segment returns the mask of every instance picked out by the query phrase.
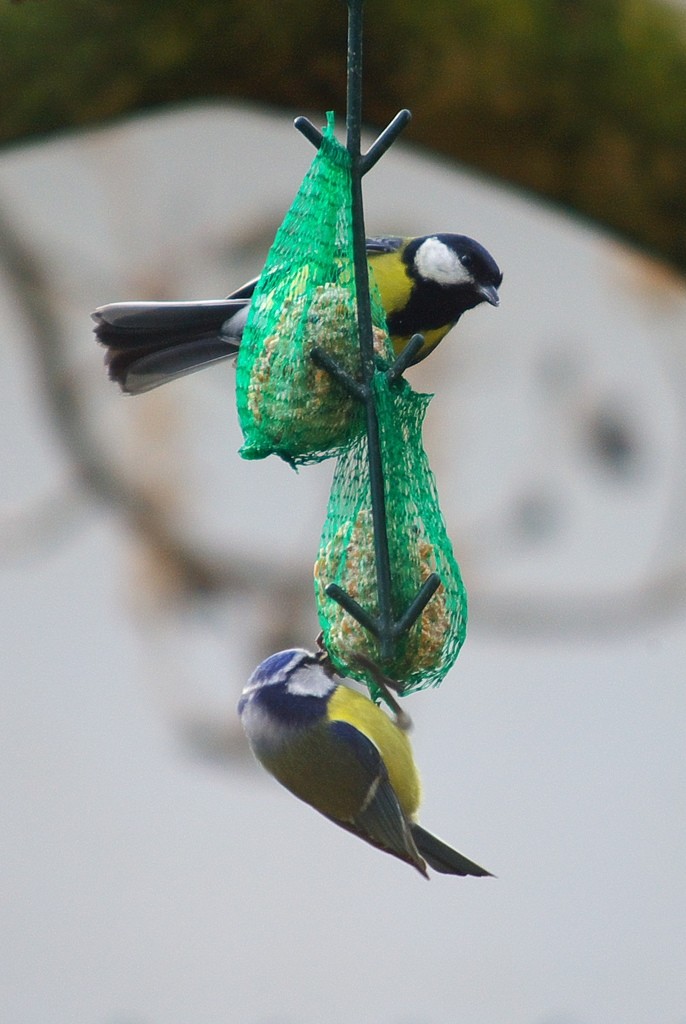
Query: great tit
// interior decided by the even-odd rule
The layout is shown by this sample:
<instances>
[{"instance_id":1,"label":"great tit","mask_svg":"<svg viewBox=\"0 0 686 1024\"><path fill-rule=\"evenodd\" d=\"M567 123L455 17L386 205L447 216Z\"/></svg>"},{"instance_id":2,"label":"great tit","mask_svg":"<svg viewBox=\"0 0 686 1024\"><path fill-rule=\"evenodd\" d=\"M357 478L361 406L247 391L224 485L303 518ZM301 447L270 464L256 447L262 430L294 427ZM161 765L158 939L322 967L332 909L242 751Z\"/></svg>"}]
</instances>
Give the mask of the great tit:
<instances>
[{"instance_id":1,"label":"great tit","mask_svg":"<svg viewBox=\"0 0 686 1024\"><path fill-rule=\"evenodd\" d=\"M420 827L415 820L420 801L420 783L407 733L368 697L334 681L325 658L302 649L290 649L270 656L253 672L239 700L238 711L251 748L258 761L287 789L337 824L376 847L409 863L428 879L427 864L438 872L457 875L490 876L486 871Z\"/></svg>"},{"instance_id":2,"label":"great tit","mask_svg":"<svg viewBox=\"0 0 686 1024\"><path fill-rule=\"evenodd\" d=\"M423 360L457 322L463 313L485 301L497 307L502 274L491 255L479 243L463 235L443 233L410 238L380 237L367 239L367 253L377 281L396 355L400 353L414 334L421 333L425 341L410 365ZM107 347L106 361L111 379L117 382L125 393L140 394L211 363L236 355L246 321L250 303L257 281L256 277L223 300L180 302L123 302L100 306L93 314L97 339Z\"/></svg>"}]
</instances>

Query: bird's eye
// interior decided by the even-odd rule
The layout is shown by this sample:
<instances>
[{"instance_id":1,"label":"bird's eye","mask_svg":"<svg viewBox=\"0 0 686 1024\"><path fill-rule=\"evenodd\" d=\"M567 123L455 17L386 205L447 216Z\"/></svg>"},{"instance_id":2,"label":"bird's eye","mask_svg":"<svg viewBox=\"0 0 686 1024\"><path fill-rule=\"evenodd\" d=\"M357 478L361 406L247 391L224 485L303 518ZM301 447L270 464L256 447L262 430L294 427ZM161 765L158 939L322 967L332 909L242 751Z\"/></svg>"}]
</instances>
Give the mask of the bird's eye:
<instances>
[{"instance_id":1,"label":"bird's eye","mask_svg":"<svg viewBox=\"0 0 686 1024\"><path fill-rule=\"evenodd\" d=\"M469 254L465 254L460 257L461 263L467 270L471 272L474 266L474 262L472 256Z\"/></svg>"}]
</instances>

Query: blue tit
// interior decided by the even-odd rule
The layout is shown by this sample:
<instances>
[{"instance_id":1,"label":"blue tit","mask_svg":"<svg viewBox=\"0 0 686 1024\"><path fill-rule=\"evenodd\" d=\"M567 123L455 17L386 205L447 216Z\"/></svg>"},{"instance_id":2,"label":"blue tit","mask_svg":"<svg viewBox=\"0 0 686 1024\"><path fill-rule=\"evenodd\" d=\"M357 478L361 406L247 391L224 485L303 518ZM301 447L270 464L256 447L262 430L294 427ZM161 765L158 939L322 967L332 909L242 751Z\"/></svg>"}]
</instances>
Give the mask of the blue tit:
<instances>
[{"instance_id":1,"label":"blue tit","mask_svg":"<svg viewBox=\"0 0 686 1024\"><path fill-rule=\"evenodd\" d=\"M420 782L406 731L365 695L335 682L324 658L301 649L290 649L270 656L253 672L239 700L238 711L251 748L258 761L287 789L337 824L376 847L408 863L428 878L427 864L438 872L459 875L487 876L491 874L420 827L415 820L421 796Z\"/></svg>"},{"instance_id":2,"label":"blue tit","mask_svg":"<svg viewBox=\"0 0 686 1024\"><path fill-rule=\"evenodd\" d=\"M382 237L367 239L367 252L379 289L396 355L400 354L414 334L421 333L425 342L411 364L424 359L467 311L485 301L497 307L502 274L493 258L481 244L463 235L443 233L410 238ZM245 325L257 277L222 300L179 302L120 302L99 307L92 315L98 340L107 347L105 360L111 377L126 393L139 394L213 363L236 355Z\"/></svg>"}]
</instances>

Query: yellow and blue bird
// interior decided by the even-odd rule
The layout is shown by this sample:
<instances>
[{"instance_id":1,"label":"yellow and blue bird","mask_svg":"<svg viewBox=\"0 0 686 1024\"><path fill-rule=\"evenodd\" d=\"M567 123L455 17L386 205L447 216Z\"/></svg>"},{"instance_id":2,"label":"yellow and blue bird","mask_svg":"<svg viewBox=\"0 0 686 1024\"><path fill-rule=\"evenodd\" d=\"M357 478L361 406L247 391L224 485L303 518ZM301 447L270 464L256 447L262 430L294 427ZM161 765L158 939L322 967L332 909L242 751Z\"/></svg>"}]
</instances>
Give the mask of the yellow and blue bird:
<instances>
[{"instance_id":1,"label":"yellow and blue bird","mask_svg":"<svg viewBox=\"0 0 686 1024\"><path fill-rule=\"evenodd\" d=\"M293 648L270 656L253 672L240 697L238 711L251 748L258 761L287 789L337 824L376 847L414 866L423 875L428 878L427 865L438 872L463 876L490 876L488 872L422 828L415 820L421 797L420 781L406 731L409 720L398 708L396 722L369 698L344 685L336 683L324 656Z\"/></svg>"},{"instance_id":2,"label":"yellow and blue bird","mask_svg":"<svg viewBox=\"0 0 686 1024\"><path fill-rule=\"evenodd\" d=\"M481 244L461 234L439 233L411 238L394 236L367 238L367 256L377 282L396 356L400 354L414 334L421 333L425 340L410 366L427 357L466 311L485 301L497 307L502 274L493 257ZM245 327L257 277L221 300L181 302L119 302L99 307L92 315L98 340L107 347L106 361L111 379L118 383L125 393L140 394L215 362L235 356Z\"/></svg>"}]
</instances>

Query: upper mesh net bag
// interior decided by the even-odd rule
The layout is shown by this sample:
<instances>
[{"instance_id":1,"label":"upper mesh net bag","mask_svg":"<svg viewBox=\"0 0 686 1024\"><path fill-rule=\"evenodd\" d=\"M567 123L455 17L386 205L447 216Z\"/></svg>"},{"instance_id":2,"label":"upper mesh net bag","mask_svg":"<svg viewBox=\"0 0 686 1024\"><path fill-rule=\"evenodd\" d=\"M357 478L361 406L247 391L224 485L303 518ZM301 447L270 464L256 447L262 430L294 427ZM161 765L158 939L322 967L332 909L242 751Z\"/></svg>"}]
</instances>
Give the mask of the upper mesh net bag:
<instances>
[{"instance_id":1,"label":"upper mesh net bag","mask_svg":"<svg viewBox=\"0 0 686 1024\"><path fill-rule=\"evenodd\" d=\"M350 155L334 136L333 115L329 113L322 144L274 240L253 297L237 360L237 405L244 441L240 454L249 460L276 454L294 466L338 455L360 436L364 428L364 408L327 371L317 366L310 356L313 348L321 348L355 379L361 378L352 235ZM380 298L372 280L371 294L376 355L390 362L393 357Z\"/></svg>"}]
</instances>

